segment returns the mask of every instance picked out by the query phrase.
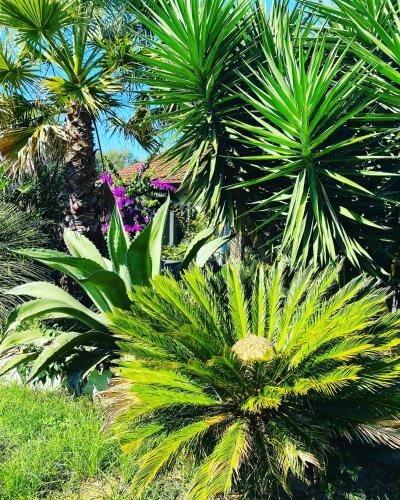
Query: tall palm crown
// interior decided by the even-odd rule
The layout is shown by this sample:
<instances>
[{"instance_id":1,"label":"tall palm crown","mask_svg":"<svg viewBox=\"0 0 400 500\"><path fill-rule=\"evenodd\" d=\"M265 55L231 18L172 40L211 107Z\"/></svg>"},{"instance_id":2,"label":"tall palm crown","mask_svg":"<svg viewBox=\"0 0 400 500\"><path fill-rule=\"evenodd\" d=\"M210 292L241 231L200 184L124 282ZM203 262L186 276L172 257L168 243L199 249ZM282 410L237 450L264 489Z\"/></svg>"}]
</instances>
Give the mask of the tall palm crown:
<instances>
[{"instance_id":1,"label":"tall palm crown","mask_svg":"<svg viewBox=\"0 0 400 500\"><path fill-rule=\"evenodd\" d=\"M265 232L270 243L277 243L292 259L325 263L343 254L353 266L377 270L382 263L388 270L390 258L385 260L386 248L377 241L393 237L387 226L393 223L391 215L399 202L398 193L392 189L391 179L399 174L393 157L399 144L389 133L393 116L386 122L375 110L379 89L371 86L370 66L337 43L331 44L333 32L315 29L316 20L306 18L299 7L291 11L286 0L274 2L268 13L263 2L226 0L190 0L186 3L175 0L148 0L148 14L136 13L154 35L154 40L141 58L147 70L144 81L149 89L153 104L162 104L171 111L165 114L177 136L168 154L188 166L187 182L192 200L235 222L238 229L250 217L254 232Z\"/></svg>"},{"instance_id":2,"label":"tall palm crown","mask_svg":"<svg viewBox=\"0 0 400 500\"><path fill-rule=\"evenodd\" d=\"M84 232L96 231L98 227L95 188L96 175L94 133L93 127L100 113L109 111L118 104L115 94L121 89L115 68L105 64L105 50L96 44L92 21L98 2L72 2L68 0L19 0L15 1L1 0L0 5L0 23L6 40L0 56L0 84L3 90L4 100L9 103L12 119L11 124L3 121L0 139L0 153L15 168L33 167L36 156L55 143L48 133L55 135L64 146L67 185L66 194L66 214L67 224L70 228ZM61 125L63 116L66 120L65 131Z\"/></svg>"},{"instance_id":3,"label":"tall palm crown","mask_svg":"<svg viewBox=\"0 0 400 500\"><path fill-rule=\"evenodd\" d=\"M115 312L110 316L111 329L124 340L121 346L126 355L117 371L119 377L107 395L113 399L114 431L123 441L125 452L135 452L138 457L138 467L131 489L140 496L154 478L182 454L193 454L197 465L188 496L192 499L213 498L223 494L248 492L249 498L266 498L281 488L289 492L295 480L309 481L313 474L323 471L330 454L356 440L368 445L383 444L396 448L400 447L400 437L381 422L400 418L400 401L398 395L400 359L392 350L399 344L399 314L387 313L386 291L375 288L371 281L361 275L342 289L334 290L341 266L331 266L318 273L311 268L298 270L294 275L281 261L269 268L259 265L253 285L242 281L239 267L232 265L217 275L193 269L185 273L180 283L168 276L155 278L152 288L136 288L133 294L134 305L130 314L125 311Z\"/></svg>"}]
</instances>

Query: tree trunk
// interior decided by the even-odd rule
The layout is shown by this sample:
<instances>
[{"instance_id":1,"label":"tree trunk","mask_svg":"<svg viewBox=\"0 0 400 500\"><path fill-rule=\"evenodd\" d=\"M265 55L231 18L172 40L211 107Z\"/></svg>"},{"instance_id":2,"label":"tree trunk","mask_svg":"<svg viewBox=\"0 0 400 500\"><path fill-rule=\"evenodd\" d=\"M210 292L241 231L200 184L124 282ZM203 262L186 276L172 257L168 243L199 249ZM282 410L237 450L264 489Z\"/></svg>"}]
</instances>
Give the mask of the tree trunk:
<instances>
[{"instance_id":1,"label":"tree trunk","mask_svg":"<svg viewBox=\"0 0 400 500\"><path fill-rule=\"evenodd\" d=\"M97 175L95 157L95 149L92 118L87 109L78 105L72 105L68 111L66 129L68 141L65 162L66 173L65 182L65 225L72 230L85 234L97 244L101 235L100 226L100 210L98 196L96 187Z\"/></svg>"},{"instance_id":2,"label":"tree trunk","mask_svg":"<svg viewBox=\"0 0 400 500\"><path fill-rule=\"evenodd\" d=\"M232 262L239 262L243 259L244 245L244 236L242 228L239 228L234 238L231 240L230 245L230 251L229 260Z\"/></svg>"}]
</instances>

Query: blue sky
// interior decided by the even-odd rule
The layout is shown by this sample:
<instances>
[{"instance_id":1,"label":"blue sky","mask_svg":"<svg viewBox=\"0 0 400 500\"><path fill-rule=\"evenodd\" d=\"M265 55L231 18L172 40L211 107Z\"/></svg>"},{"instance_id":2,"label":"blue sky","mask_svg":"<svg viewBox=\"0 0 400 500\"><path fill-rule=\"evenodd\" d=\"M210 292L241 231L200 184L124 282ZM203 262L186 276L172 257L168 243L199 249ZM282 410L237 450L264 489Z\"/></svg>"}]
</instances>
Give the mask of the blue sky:
<instances>
[{"instance_id":1,"label":"blue sky","mask_svg":"<svg viewBox=\"0 0 400 500\"><path fill-rule=\"evenodd\" d=\"M125 149L131 151L135 157L139 160L144 160L147 158L148 154L135 142L127 140L120 134L115 134L113 135L108 132L105 123L99 123L98 127L102 148L104 152L120 149ZM117 113L125 117L130 115L128 110L122 109Z\"/></svg>"}]
</instances>

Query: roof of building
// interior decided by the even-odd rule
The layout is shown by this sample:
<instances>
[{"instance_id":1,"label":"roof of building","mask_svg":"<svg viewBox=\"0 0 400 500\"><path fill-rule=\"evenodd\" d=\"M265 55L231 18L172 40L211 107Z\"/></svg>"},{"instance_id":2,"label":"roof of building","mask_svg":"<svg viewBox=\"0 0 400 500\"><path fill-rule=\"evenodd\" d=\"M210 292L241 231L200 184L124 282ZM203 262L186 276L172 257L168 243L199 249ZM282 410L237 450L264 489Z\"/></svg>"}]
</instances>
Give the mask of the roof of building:
<instances>
[{"instance_id":1,"label":"roof of building","mask_svg":"<svg viewBox=\"0 0 400 500\"><path fill-rule=\"evenodd\" d=\"M155 179L161 181L173 184L182 184L186 171L185 166L175 171L177 163L176 160L167 160L159 158L156 158L150 162L149 169ZM143 167L146 162L142 161L143 162L138 162L128 167L126 167L118 171L119 175L124 182L130 182L133 176Z\"/></svg>"}]
</instances>

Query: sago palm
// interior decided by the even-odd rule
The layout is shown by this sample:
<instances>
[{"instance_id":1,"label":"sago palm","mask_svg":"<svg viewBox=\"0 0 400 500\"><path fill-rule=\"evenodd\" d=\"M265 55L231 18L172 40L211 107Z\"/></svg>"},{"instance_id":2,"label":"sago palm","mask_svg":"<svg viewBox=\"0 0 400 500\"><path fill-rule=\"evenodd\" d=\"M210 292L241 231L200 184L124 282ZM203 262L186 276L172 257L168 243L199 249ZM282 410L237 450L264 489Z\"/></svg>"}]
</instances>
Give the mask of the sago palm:
<instances>
[{"instance_id":1,"label":"sago palm","mask_svg":"<svg viewBox=\"0 0 400 500\"><path fill-rule=\"evenodd\" d=\"M268 498L282 489L289 493L296 482L307 483L323 472L331 454L350 447L354 440L368 446L381 445L400 448L400 435L390 428L389 420L398 420L400 416L399 382L400 378L400 360L398 355L400 315L387 312L386 290L376 288L369 278L360 276L341 289L336 288L341 265L331 265L320 273L309 267L293 273L282 261L270 267L259 265L253 283L243 282L238 266L227 267L219 274L192 269L185 273L180 283L168 276L154 278L151 288L137 287L132 294L134 304L130 312L117 310L109 316L112 330L122 339L121 347L125 355L116 370L119 377L108 391L115 435L123 441L125 452L137 454L137 467L131 491L140 498L157 475L169 469L176 459L183 456L192 456L197 466L188 493L189 499L208 499L232 493L248 498Z\"/></svg>"},{"instance_id":2,"label":"sago palm","mask_svg":"<svg viewBox=\"0 0 400 500\"><path fill-rule=\"evenodd\" d=\"M16 96L23 96L28 104L35 105L39 98L43 103L43 112L30 123L18 122L11 127L2 127L0 138L0 151L4 159L15 167L26 167L25 158L31 158L40 149L53 144L46 131L60 131L61 119L65 118L66 214L66 225L71 229L94 234L99 230L98 211L95 191L96 173L94 132L95 121L101 113L107 112L118 103L115 95L121 88L114 69L104 64L104 52L99 46L92 43L92 20L97 2L70 2L66 0L42 0L35 2L28 0L0 0L0 26L8 34L7 43L3 46L1 80L1 86L8 99Z\"/></svg>"}]
</instances>

